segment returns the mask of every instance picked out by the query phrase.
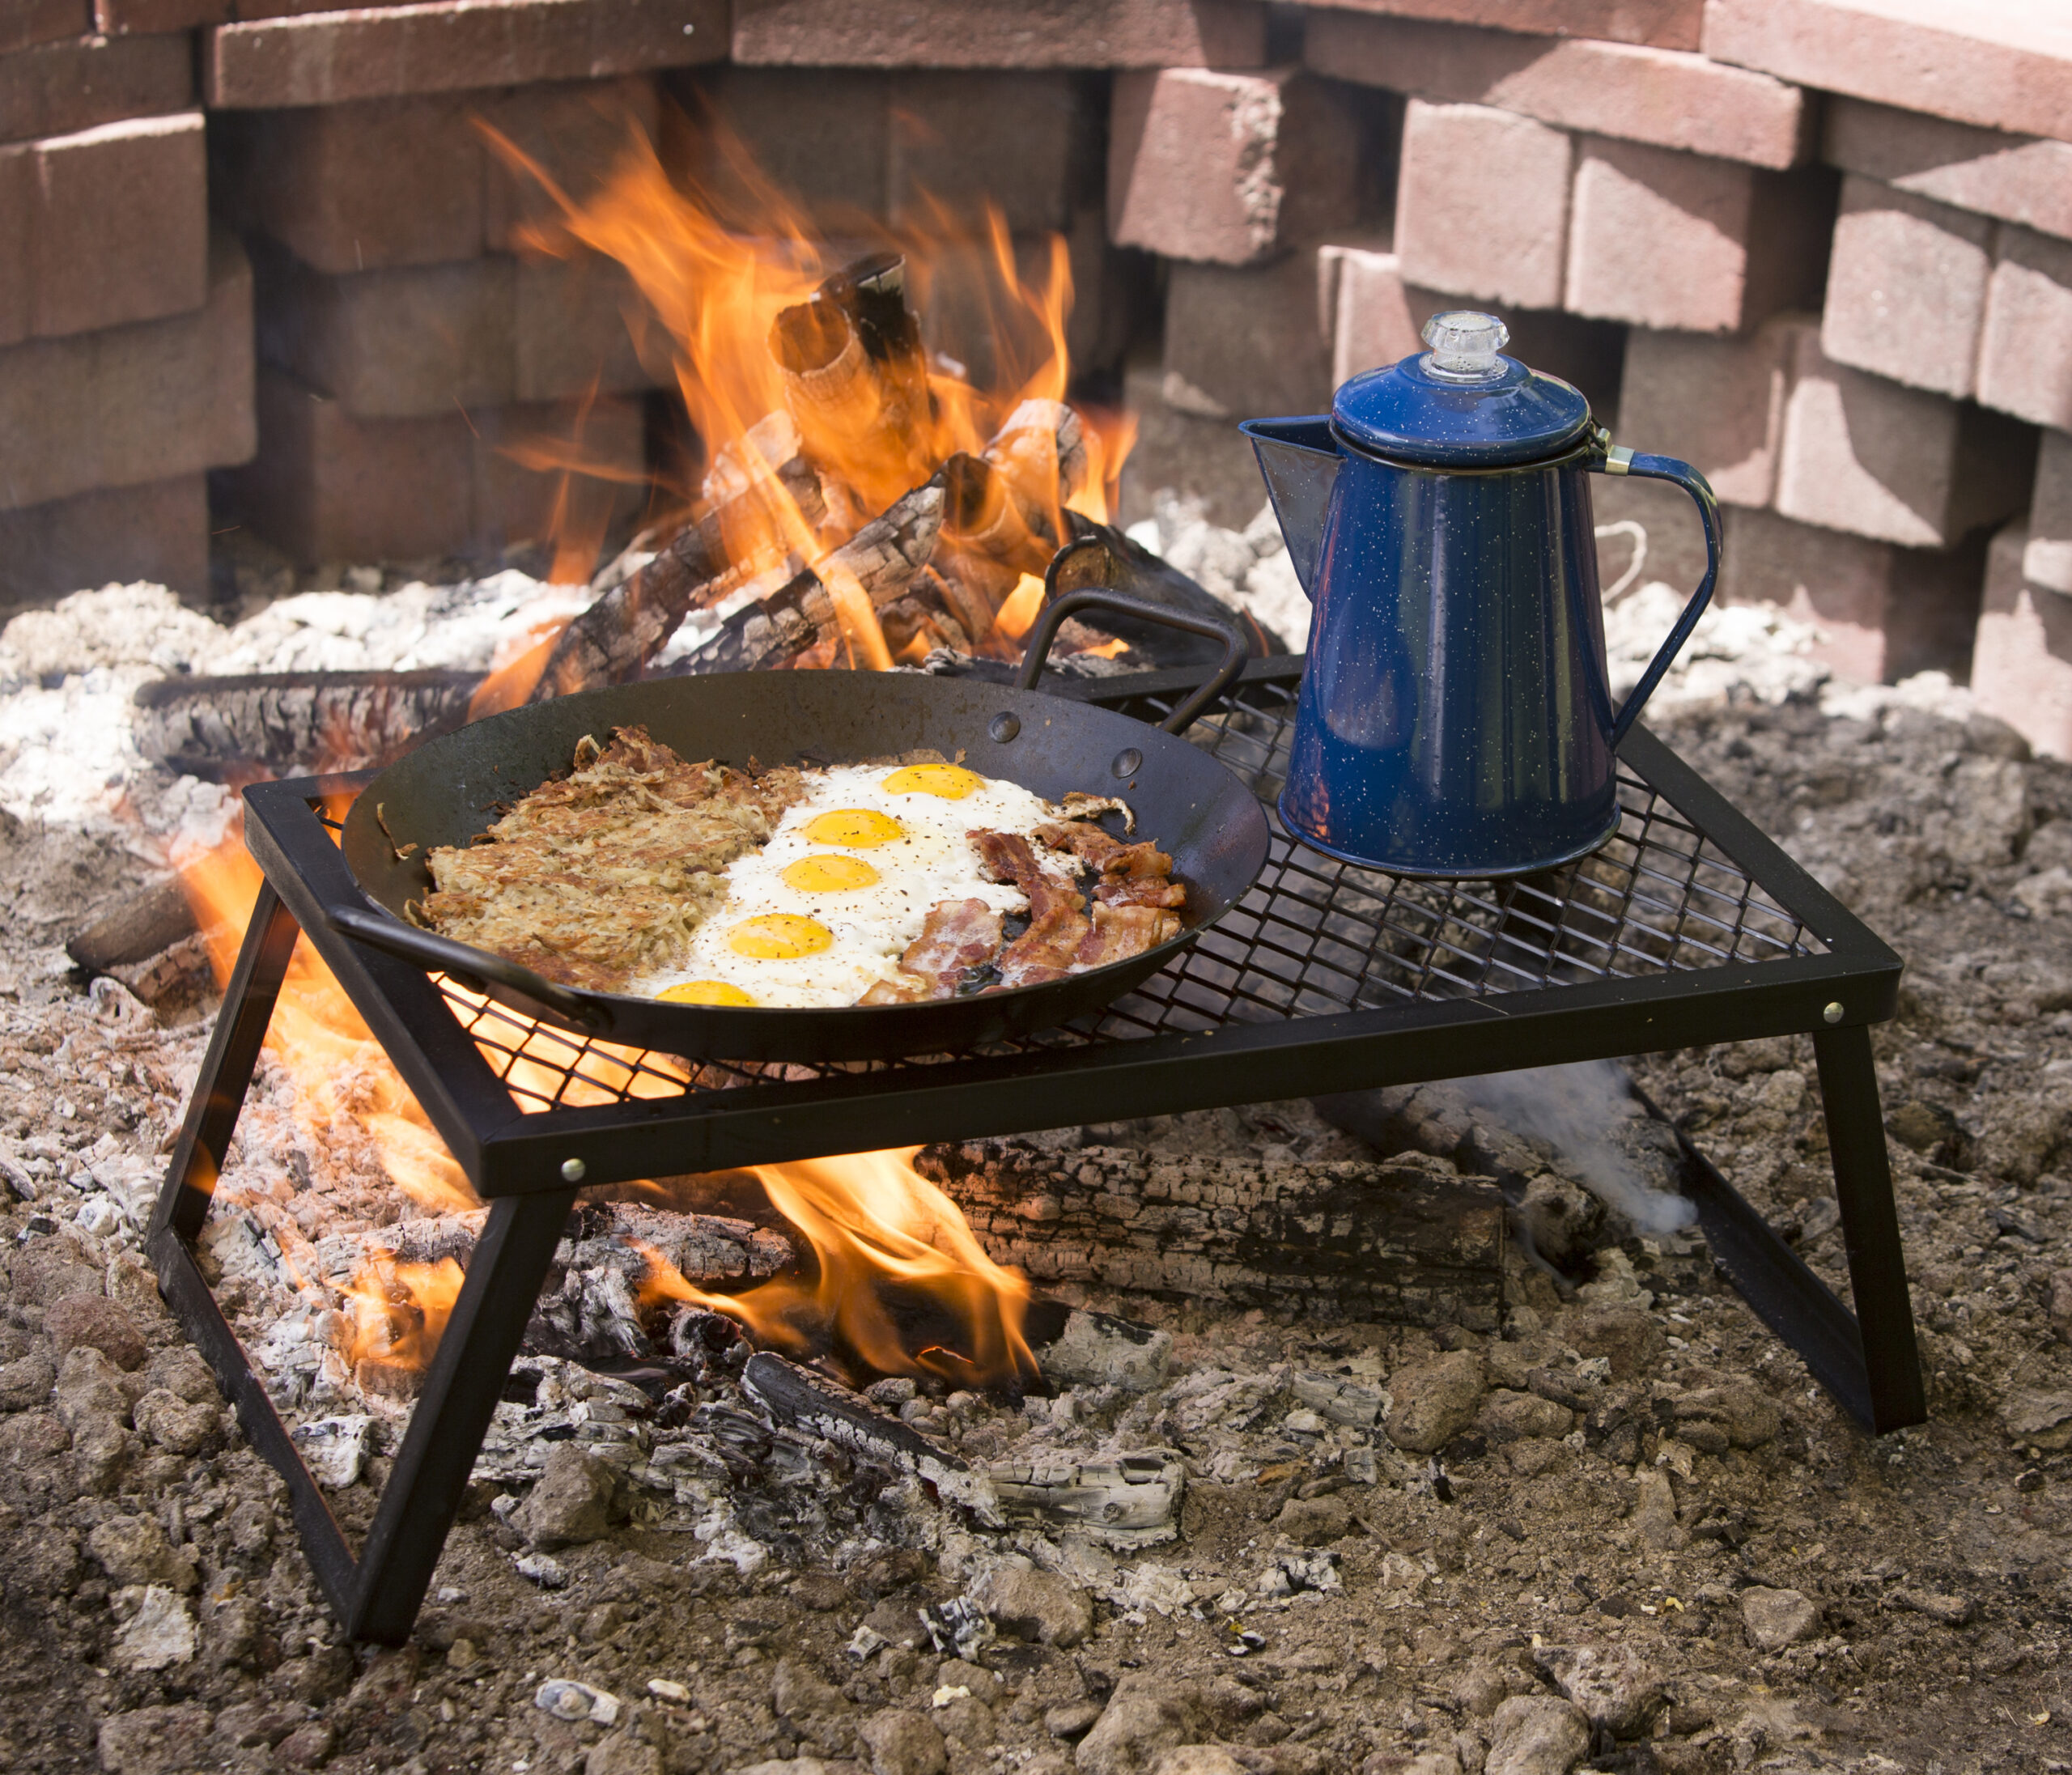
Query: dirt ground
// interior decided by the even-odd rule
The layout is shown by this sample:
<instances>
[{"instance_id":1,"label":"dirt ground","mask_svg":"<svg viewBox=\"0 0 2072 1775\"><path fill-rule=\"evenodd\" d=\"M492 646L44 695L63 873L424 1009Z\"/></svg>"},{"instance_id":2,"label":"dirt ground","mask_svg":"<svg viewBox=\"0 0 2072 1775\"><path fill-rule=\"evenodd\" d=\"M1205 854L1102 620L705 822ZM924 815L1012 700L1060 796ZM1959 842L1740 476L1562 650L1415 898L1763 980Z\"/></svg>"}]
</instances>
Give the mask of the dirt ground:
<instances>
[{"instance_id":1,"label":"dirt ground","mask_svg":"<svg viewBox=\"0 0 2072 1775\"><path fill-rule=\"evenodd\" d=\"M1120 1552L1086 1538L990 1531L917 1484L760 1420L723 1352L676 1404L555 1381L642 1458L631 1469L575 1435L536 1483L478 1478L412 1641L386 1650L341 1645L284 1515L282 1488L238 1436L135 1256L134 1203L147 1198L197 1063L206 1007L170 1030L121 992L66 973L53 945L142 867L118 847L9 819L0 835L0 1169L7 1193L0 1370L0 1766L9 1769L473 1771L860 1775L1323 1775L1326 1771L2046 1770L2072 1767L2068 1485L2072 1485L2072 767L2033 761L2007 730L1887 700L1859 718L1813 705L1692 707L1658 724L1668 739L1882 932L1909 964L1898 1019L1877 1031L1877 1053L1933 1409L1927 1425L1875 1441L1845 1416L1723 1283L1693 1234L1645 1238L1548 1172L1540 1198L1572 1204L1560 1239L1535 1228L1542 1266L1517 1253L1504 1335L1299 1322L1139 1298L1093 1301L1170 1335L1166 1370L1147 1391L1085 1383L1053 1399L919 1398L902 1415L968 1461L1175 1449L1187 1471L1177 1539ZM1799 1038L1637 1058L1632 1073L1837 1286L1844 1276L1809 1044ZM1345 1156L1357 1139L1299 1103L1059 1136L1149 1149ZM1374 1100L1362 1127L1467 1171L1491 1115L1448 1088ZM334 1503L347 1527L363 1526L388 1462L380 1449Z\"/></svg>"}]
</instances>

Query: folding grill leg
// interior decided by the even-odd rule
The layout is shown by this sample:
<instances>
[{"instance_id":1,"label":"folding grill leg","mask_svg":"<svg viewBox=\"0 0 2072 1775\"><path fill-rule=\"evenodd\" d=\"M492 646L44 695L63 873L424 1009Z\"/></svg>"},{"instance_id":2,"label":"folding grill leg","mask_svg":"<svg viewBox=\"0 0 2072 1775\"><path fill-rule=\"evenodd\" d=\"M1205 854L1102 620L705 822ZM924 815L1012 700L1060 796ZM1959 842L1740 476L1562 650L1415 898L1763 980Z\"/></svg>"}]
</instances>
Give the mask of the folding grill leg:
<instances>
[{"instance_id":1,"label":"folding grill leg","mask_svg":"<svg viewBox=\"0 0 2072 1775\"><path fill-rule=\"evenodd\" d=\"M1926 1407L1869 1030L1858 1026L1818 1031L1814 1040L1836 1194L1860 1333L1874 1429L1879 1433L1925 1420Z\"/></svg>"},{"instance_id":2,"label":"folding grill leg","mask_svg":"<svg viewBox=\"0 0 2072 1775\"><path fill-rule=\"evenodd\" d=\"M199 1234L256 1067L299 929L270 882L261 887L224 999L153 1214L148 1236L154 1241L168 1231L189 1242Z\"/></svg>"},{"instance_id":3,"label":"folding grill leg","mask_svg":"<svg viewBox=\"0 0 2072 1775\"><path fill-rule=\"evenodd\" d=\"M459 1507L475 1460L575 1199L571 1189L496 1200L468 1264L465 1282L446 1327L361 1554L345 1623L350 1637L399 1645L407 1637Z\"/></svg>"}]
</instances>

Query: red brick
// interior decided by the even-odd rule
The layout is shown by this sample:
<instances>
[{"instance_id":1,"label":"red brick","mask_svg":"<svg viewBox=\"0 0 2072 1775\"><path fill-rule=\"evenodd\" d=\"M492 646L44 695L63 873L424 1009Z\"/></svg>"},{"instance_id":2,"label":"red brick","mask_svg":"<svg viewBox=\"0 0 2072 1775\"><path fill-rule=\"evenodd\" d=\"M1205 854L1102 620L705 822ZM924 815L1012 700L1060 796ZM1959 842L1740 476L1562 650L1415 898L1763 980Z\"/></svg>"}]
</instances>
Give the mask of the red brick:
<instances>
[{"instance_id":1,"label":"red brick","mask_svg":"<svg viewBox=\"0 0 2072 1775\"><path fill-rule=\"evenodd\" d=\"M1777 455L1797 341L1818 329L1813 316L1790 314L1774 317L1751 335L1728 336L1632 329L1627 338L1617 431L1622 445L1687 460L1704 472L1722 502L1756 507L1768 506L1776 489Z\"/></svg>"},{"instance_id":2,"label":"red brick","mask_svg":"<svg viewBox=\"0 0 2072 1775\"><path fill-rule=\"evenodd\" d=\"M228 23L235 15L232 0L94 0L95 29L105 35L172 33Z\"/></svg>"},{"instance_id":3,"label":"red brick","mask_svg":"<svg viewBox=\"0 0 2072 1775\"><path fill-rule=\"evenodd\" d=\"M1940 548L2019 510L2027 494L2033 468L2034 434L1996 414L1833 363L1819 351L1817 338L1799 338L1779 458L1777 510L1802 521L1913 547Z\"/></svg>"},{"instance_id":4,"label":"red brick","mask_svg":"<svg viewBox=\"0 0 2072 1775\"><path fill-rule=\"evenodd\" d=\"M1395 215L1395 242L1406 277L1420 285L1459 295L1535 308L1560 307L1569 196L1572 142L1565 134L1532 120L1486 107L1411 100L1407 108Z\"/></svg>"},{"instance_id":5,"label":"red brick","mask_svg":"<svg viewBox=\"0 0 2072 1775\"><path fill-rule=\"evenodd\" d=\"M1334 388L1355 375L1386 366L1424 348L1419 330L1422 322L1413 294L1403 278L1399 258L1393 253L1351 246L1326 246L1318 253L1319 301L1331 353L1331 383Z\"/></svg>"},{"instance_id":6,"label":"red brick","mask_svg":"<svg viewBox=\"0 0 2072 1775\"><path fill-rule=\"evenodd\" d=\"M165 585L192 599L205 596L209 586L209 519L206 477L198 472L134 486L96 490L17 511L0 512L0 601L42 601L109 584L146 581Z\"/></svg>"},{"instance_id":7,"label":"red brick","mask_svg":"<svg viewBox=\"0 0 2072 1775\"><path fill-rule=\"evenodd\" d=\"M1318 249L1318 303L1323 333L1331 349L1333 387L1352 376L1423 350L1422 329L1435 313L1462 306L1459 298L1408 282L1398 256L1372 248L1332 244ZM1505 324L1510 335L1505 353L1535 370L1569 381L1585 393L1599 414L1609 415L1620 380L1627 329L1556 310L1531 310L1505 304L1484 304Z\"/></svg>"},{"instance_id":8,"label":"red brick","mask_svg":"<svg viewBox=\"0 0 2072 1775\"><path fill-rule=\"evenodd\" d=\"M567 533L600 540L608 525L638 511L646 495L645 423L639 402L605 400L595 402L521 405L474 415L477 431L472 462L473 547L486 552L524 541L545 541ZM572 461L593 473L565 473L545 465Z\"/></svg>"},{"instance_id":9,"label":"red brick","mask_svg":"<svg viewBox=\"0 0 2072 1775\"><path fill-rule=\"evenodd\" d=\"M2072 144L1981 128L1835 96L1826 104L1824 157L1832 164L1938 202L2066 237L2072 237Z\"/></svg>"},{"instance_id":10,"label":"red brick","mask_svg":"<svg viewBox=\"0 0 2072 1775\"><path fill-rule=\"evenodd\" d=\"M253 449L251 276L242 249L220 232L211 242L209 301L193 313L55 340L31 342L0 354L0 509L37 505L96 488L138 485L246 460Z\"/></svg>"},{"instance_id":11,"label":"red brick","mask_svg":"<svg viewBox=\"0 0 2072 1775\"><path fill-rule=\"evenodd\" d=\"M1816 168L1787 174L1601 137L1580 138L1568 240L1565 306L1577 312L1663 329L1722 332L1743 329L1786 307L1815 305L1829 210L1830 180Z\"/></svg>"},{"instance_id":12,"label":"red brick","mask_svg":"<svg viewBox=\"0 0 2072 1775\"><path fill-rule=\"evenodd\" d=\"M399 418L579 396L595 381L605 393L644 388L651 383L635 355L626 316L635 304L631 283L613 262L601 260L526 265L503 254L439 265L401 267L336 277L313 271L278 248L255 240L258 357L336 401L353 418Z\"/></svg>"},{"instance_id":13,"label":"red brick","mask_svg":"<svg viewBox=\"0 0 2072 1775\"><path fill-rule=\"evenodd\" d=\"M301 563L405 559L490 549L544 533L560 478L528 469L508 454L543 442L566 450L575 428L575 410L569 406L492 409L410 418L359 419L283 372L264 370L258 379L261 451L248 466L215 478L219 499L226 508ZM639 410L624 403L601 403L588 414L575 448L583 458L630 479L643 471Z\"/></svg>"},{"instance_id":14,"label":"red brick","mask_svg":"<svg viewBox=\"0 0 2072 1775\"><path fill-rule=\"evenodd\" d=\"M1913 386L1961 399L1972 394L1990 270L1991 221L1852 175L1845 180L1833 238L1822 330L1822 347L1831 359Z\"/></svg>"},{"instance_id":15,"label":"red brick","mask_svg":"<svg viewBox=\"0 0 2072 1775\"><path fill-rule=\"evenodd\" d=\"M2072 430L2072 244L2010 225L1999 227L1979 356L1976 396L1982 404L2044 426Z\"/></svg>"},{"instance_id":16,"label":"red brick","mask_svg":"<svg viewBox=\"0 0 2072 1775\"><path fill-rule=\"evenodd\" d=\"M35 151L31 145L0 146L0 240L19 243L16 251L0 253L0 346L15 344L31 336L36 303L36 239L39 189Z\"/></svg>"},{"instance_id":17,"label":"red brick","mask_svg":"<svg viewBox=\"0 0 2072 1775\"><path fill-rule=\"evenodd\" d=\"M920 316L924 344L962 364L972 385L983 388L1016 385L1051 353L1051 342L1040 320L1025 308L1002 300L1001 279L990 243L970 240L939 248L910 265L911 299ZM1127 288L1116 278L1098 213L1088 210L1077 218L1064 243L1074 297L1064 330L1072 372L1111 367L1128 342ZM1011 242L1016 276L1025 290L1041 291L1050 276L1053 236L1023 236Z\"/></svg>"},{"instance_id":18,"label":"red brick","mask_svg":"<svg viewBox=\"0 0 2072 1775\"><path fill-rule=\"evenodd\" d=\"M9 55L37 45L83 34L93 28L90 0L11 0L3 12L0 12L0 55Z\"/></svg>"},{"instance_id":19,"label":"red brick","mask_svg":"<svg viewBox=\"0 0 2072 1775\"><path fill-rule=\"evenodd\" d=\"M1709 0L1701 49L1717 59L1768 72L1800 84L1993 128L2072 139L2072 56L2057 0L2018 0L1989 7L1926 6L1918 0Z\"/></svg>"},{"instance_id":20,"label":"red brick","mask_svg":"<svg viewBox=\"0 0 2072 1775\"><path fill-rule=\"evenodd\" d=\"M232 0L236 22L243 23L340 11L337 0ZM416 3L416 0L363 0L353 10L365 11Z\"/></svg>"},{"instance_id":21,"label":"red brick","mask_svg":"<svg viewBox=\"0 0 2072 1775\"><path fill-rule=\"evenodd\" d=\"M2010 525L1995 537L1991 549L1972 665L1971 685L1979 709L2014 726L2040 754L2072 761L2072 598L2026 575L2023 565L2034 545L2019 524Z\"/></svg>"},{"instance_id":22,"label":"red brick","mask_svg":"<svg viewBox=\"0 0 2072 1775\"><path fill-rule=\"evenodd\" d=\"M1081 172L1085 144L1098 139L1099 126L1086 76L1051 70L1000 72L947 70L897 74L890 82L890 123L885 202L890 218L896 223L928 224L940 205L966 219L991 204L1014 233L1069 227L1077 199L1100 202L1098 177L1089 183Z\"/></svg>"},{"instance_id":23,"label":"red brick","mask_svg":"<svg viewBox=\"0 0 2072 1775\"><path fill-rule=\"evenodd\" d=\"M839 228L885 219L890 151L890 76L874 70L739 67L730 66L699 72L688 96L738 142L753 170L792 200L801 214L822 227ZM761 208L754 186L728 155L717 151L711 132L698 129L664 138L680 154L687 180L744 218Z\"/></svg>"},{"instance_id":24,"label":"red brick","mask_svg":"<svg viewBox=\"0 0 2072 1775\"><path fill-rule=\"evenodd\" d=\"M370 100L302 109L219 113L210 122L211 196L220 214L286 244L302 261L321 271L339 273L469 258L484 250L484 145L469 119L475 95Z\"/></svg>"},{"instance_id":25,"label":"red brick","mask_svg":"<svg viewBox=\"0 0 2072 1775\"><path fill-rule=\"evenodd\" d=\"M1331 349L1319 323L1316 255L1297 253L1264 265L1236 267L1178 262L1170 266L1166 316L1164 398L1169 406L1204 418L1238 418L1317 412L1328 405L1331 392Z\"/></svg>"},{"instance_id":26,"label":"red brick","mask_svg":"<svg viewBox=\"0 0 2072 1775\"><path fill-rule=\"evenodd\" d=\"M502 94L478 94L470 114L493 127L532 159L579 204L592 197L629 146L635 129L653 142L660 130L661 105L655 78L637 73L607 80L556 83ZM519 247L526 226L559 214L535 177L512 168L478 133L485 168L483 243L491 252Z\"/></svg>"},{"instance_id":27,"label":"red brick","mask_svg":"<svg viewBox=\"0 0 2072 1775\"><path fill-rule=\"evenodd\" d=\"M36 144L36 299L31 325L36 334L53 338L185 312L200 308L208 292L208 226L203 118L197 112L109 125Z\"/></svg>"},{"instance_id":28,"label":"red brick","mask_svg":"<svg viewBox=\"0 0 2072 1775\"><path fill-rule=\"evenodd\" d=\"M2072 593L2072 435L2047 430L2042 435L2031 507L2023 572L2028 580L2058 592Z\"/></svg>"},{"instance_id":29,"label":"red brick","mask_svg":"<svg viewBox=\"0 0 2072 1775\"><path fill-rule=\"evenodd\" d=\"M1779 169L1805 158L1811 112L1802 89L1764 75L1683 52L1579 38L1515 35L1511 32L1320 9L1307 19L1304 52L1306 64L1321 74L1408 92L1433 101L1482 104L1522 113L1560 126Z\"/></svg>"},{"instance_id":30,"label":"red brick","mask_svg":"<svg viewBox=\"0 0 2072 1775\"><path fill-rule=\"evenodd\" d=\"M349 100L575 79L592 79L713 61L726 53L727 0L502 0L494 5L439 0L435 3L327 13L222 27L209 35L202 61L207 100L213 108L258 108L335 104Z\"/></svg>"},{"instance_id":31,"label":"red brick","mask_svg":"<svg viewBox=\"0 0 2072 1775\"><path fill-rule=\"evenodd\" d=\"M517 262L514 281L512 396L520 403L575 398L593 385L604 395L631 393L653 386L657 379L643 368L635 347L635 329L648 312L630 278L614 261L592 257L574 261ZM669 359L665 348L657 358L667 382Z\"/></svg>"},{"instance_id":32,"label":"red brick","mask_svg":"<svg viewBox=\"0 0 2072 1775\"><path fill-rule=\"evenodd\" d=\"M163 36L133 38L75 37L0 57L0 140L26 140L68 134L113 121L180 111L192 105L195 98L191 43L185 36Z\"/></svg>"},{"instance_id":33,"label":"red brick","mask_svg":"<svg viewBox=\"0 0 2072 1775\"><path fill-rule=\"evenodd\" d=\"M1327 0L1332 9L1489 28L1511 32L1607 40L1684 50L1699 49L1704 0ZM1318 6L1321 0L1301 0L1306 6ZM1317 15L1312 11L1309 25L1314 30Z\"/></svg>"},{"instance_id":34,"label":"red brick","mask_svg":"<svg viewBox=\"0 0 2072 1775\"><path fill-rule=\"evenodd\" d=\"M732 58L739 63L833 66L1010 68L1028 67L1147 68L1172 66L1258 68L1265 62L1267 7L1254 0L905 0L896 8L854 0L736 0Z\"/></svg>"},{"instance_id":35,"label":"red brick","mask_svg":"<svg viewBox=\"0 0 2072 1775\"><path fill-rule=\"evenodd\" d=\"M1718 597L1726 604L1770 603L1826 631L1812 652L1841 677L1864 682L1893 682L1926 669L1962 671L1979 607L1982 551L1976 546L1947 551L1908 549L1793 521L1774 512L1736 507L1728 511Z\"/></svg>"},{"instance_id":36,"label":"red brick","mask_svg":"<svg viewBox=\"0 0 2072 1775\"><path fill-rule=\"evenodd\" d=\"M1113 240L1175 258L1240 266L1272 256L1289 241L1351 224L1357 210L1360 139L1357 121L1331 88L1287 67L1259 74L1184 69L1122 74L1115 82L1109 150L1108 217Z\"/></svg>"}]
</instances>

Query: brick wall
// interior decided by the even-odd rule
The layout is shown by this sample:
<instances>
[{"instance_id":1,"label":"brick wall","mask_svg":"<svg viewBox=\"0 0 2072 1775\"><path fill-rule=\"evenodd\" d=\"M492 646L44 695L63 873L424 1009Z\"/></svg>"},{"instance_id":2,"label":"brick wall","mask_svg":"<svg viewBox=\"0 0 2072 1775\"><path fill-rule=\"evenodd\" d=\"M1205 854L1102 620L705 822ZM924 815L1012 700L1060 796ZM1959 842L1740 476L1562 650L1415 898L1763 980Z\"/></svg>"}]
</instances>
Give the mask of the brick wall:
<instances>
[{"instance_id":1,"label":"brick wall","mask_svg":"<svg viewBox=\"0 0 2072 1775\"><path fill-rule=\"evenodd\" d=\"M490 550L542 528L555 482L516 465L513 446L583 423L583 450L613 472L637 477L655 446L667 359L634 350L635 292L607 264L541 259L523 230L541 199L486 145L500 130L580 196L632 125L658 135L673 172L724 188L730 174L666 121L676 106L719 117L822 226L912 221L933 201L999 205L1025 265L1065 237L1078 296L1070 344L1082 374L1138 407L1145 438L1132 485L1191 482L1225 522L1248 520L1260 491L1233 418L1322 407L1338 380L1409 352L1433 312L1470 302L1503 314L1520 357L1576 382L1627 444L1686 456L1709 474L1727 507L1726 598L1774 598L1821 621L1838 667L1887 677L1930 664L1973 672L1980 694L2042 746L2070 748L2053 676L2072 661L2072 62L2042 26L1884 0L445 0L323 12L312 0L19 0L0 21L0 233L24 244L0 266L0 597L35 597L137 572L205 592L210 529L244 525L304 563ZM1600 482L1600 516L1642 517L1666 577L1694 573L1695 526L1673 490ZM931 344L986 374L987 346L953 261L931 291Z\"/></svg>"}]
</instances>

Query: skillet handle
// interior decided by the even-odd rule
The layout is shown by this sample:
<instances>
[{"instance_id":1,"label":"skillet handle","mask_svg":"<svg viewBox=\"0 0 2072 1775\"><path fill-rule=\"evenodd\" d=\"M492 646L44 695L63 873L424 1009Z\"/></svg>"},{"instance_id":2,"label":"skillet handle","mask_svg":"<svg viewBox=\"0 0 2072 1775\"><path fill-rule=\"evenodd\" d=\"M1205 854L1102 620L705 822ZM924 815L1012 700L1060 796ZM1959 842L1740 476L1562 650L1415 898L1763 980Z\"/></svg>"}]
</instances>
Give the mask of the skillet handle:
<instances>
[{"instance_id":1,"label":"skillet handle","mask_svg":"<svg viewBox=\"0 0 2072 1775\"><path fill-rule=\"evenodd\" d=\"M608 1009L529 969L490 953L423 930L389 915L346 907L324 907L326 920L342 935L431 970L442 971L469 990L486 992L490 983L524 999L594 1036L608 1035L613 1021Z\"/></svg>"},{"instance_id":2,"label":"skillet handle","mask_svg":"<svg viewBox=\"0 0 2072 1775\"><path fill-rule=\"evenodd\" d=\"M1214 674L1159 724L1162 731L1178 736L1237 678L1250 654L1250 641L1236 626L1156 604L1105 588L1090 588L1066 593L1047 605L1041 613L1025 652L1018 685L1024 690L1034 688L1060 625L1069 616L1082 608L1105 608L1140 620L1187 631L1223 643L1225 653Z\"/></svg>"}]
</instances>

